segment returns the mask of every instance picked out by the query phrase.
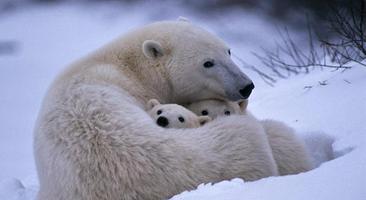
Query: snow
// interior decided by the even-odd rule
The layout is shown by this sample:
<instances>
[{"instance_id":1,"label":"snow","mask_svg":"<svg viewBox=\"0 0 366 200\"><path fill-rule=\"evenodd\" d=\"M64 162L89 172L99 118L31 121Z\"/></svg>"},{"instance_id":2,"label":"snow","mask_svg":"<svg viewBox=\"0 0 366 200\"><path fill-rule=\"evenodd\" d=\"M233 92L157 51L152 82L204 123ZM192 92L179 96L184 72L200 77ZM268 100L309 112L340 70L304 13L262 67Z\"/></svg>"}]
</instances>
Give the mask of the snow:
<instances>
[{"instance_id":1,"label":"snow","mask_svg":"<svg viewBox=\"0 0 366 200\"><path fill-rule=\"evenodd\" d=\"M19 179L11 178L12 179L7 179L0 182L0 199L9 200L26 200L35 199L37 191L38 191L38 186L33 184L34 185L29 185L22 183Z\"/></svg>"},{"instance_id":2,"label":"snow","mask_svg":"<svg viewBox=\"0 0 366 200\"><path fill-rule=\"evenodd\" d=\"M275 29L268 21L254 13L250 13L234 8L224 15L217 15L211 19L174 5L161 6L149 3L116 5L112 2L107 4L92 4L87 6L80 4L46 4L20 8L13 12L0 14L0 41L10 41L16 43L15 54L0 54L0 183L0 199L13 200L34 200L38 187L32 147L32 131L42 99L48 86L59 71L68 64L131 29L153 21L165 19L175 19L179 16L186 16L195 23L215 32L232 46L233 53L251 63L256 63L250 53L273 42ZM366 199L366 190L363 189L366 184L366 127L364 123L366 114L366 68L356 65L353 69L344 71L314 71L310 74L297 76L282 80L273 87L266 85L252 72L248 72L256 84L256 88L250 99L249 110L260 119L271 118L282 120L295 128L300 136L304 138L319 168L297 175L267 178L252 182L236 179L215 184L202 184L195 190L176 195L173 199L259 199L263 200L292 199L344 199L361 200Z\"/></svg>"},{"instance_id":3,"label":"snow","mask_svg":"<svg viewBox=\"0 0 366 200\"><path fill-rule=\"evenodd\" d=\"M206 199L215 200L230 199L271 200L290 199L303 200L313 199L312 200L342 199L362 200L366 199L366 192L365 188L366 182L366 127L364 123L366 114L366 68L357 65L353 69L342 72L321 71L300 77L298 76L288 80L281 81L276 87L267 89L257 89L250 100L249 109L260 118L271 118L280 119L295 128L301 136L305 138L310 151L315 157L317 164L324 163L314 170L296 175L277 177L271 177L252 182L240 181L236 179L215 184L200 185L196 190L189 192L184 192L171 199L176 200ZM332 141L334 137L333 150L336 159L325 162L330 157L325 154L332 148L328 148ZM319 81L327 80L328 85L319 85ZM305 86L314 86L310 89L304 89Z\"/></svg>"}]
</instances>

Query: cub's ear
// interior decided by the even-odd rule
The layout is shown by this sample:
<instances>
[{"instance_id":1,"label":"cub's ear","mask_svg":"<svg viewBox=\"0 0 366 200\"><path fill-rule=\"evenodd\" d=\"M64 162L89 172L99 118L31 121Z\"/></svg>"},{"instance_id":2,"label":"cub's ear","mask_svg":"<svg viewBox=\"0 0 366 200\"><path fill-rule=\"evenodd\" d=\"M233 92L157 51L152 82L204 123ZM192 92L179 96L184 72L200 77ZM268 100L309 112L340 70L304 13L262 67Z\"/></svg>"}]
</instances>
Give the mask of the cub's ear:
<instances>
[{"instance_id":1,"label":"cub's ear","mask_svg":"<svg viewBox=\"0 0 366 200\"><path fill-rule=\"evenodd\" d=\"M212 121L211 117L205 116L199 116L198 119L201 126L207 123L208 122Z\"/></svg>"},{"instance_id":2,"label":"cub's ear","mask_svg":"<svg viewBox=\"0 0 366 200\"><path fill-rule=\"evenodd\" d=\"M147 106L149 110L150 110L156 106L161 104L160 103L159 101L155 99L152 99L148 101Z\"/></svg>"},{"instance_id":3,"label":"cub's ear","mask_svg":"<svg viewBox=\"0 0 366 200\"><path fill-rule=\"evenodd\" d=\"M242 112L246 110L248 105L248 100L246 99L242 99L238 101L237 102L240 108L241 113Z\"/></svg>"},{"instance_id":4,"label":"cub's ear","mask_svg":"<svg viewBox=\"0 0 366 200\"><path fill-rule=\"evenodd\" d=\"M142 49L145 56L149 58L156 58L160 57L164 55L163 49L160 43L156 41L152 40L147 40L143 42Z\"/></svg>"}]
</instances>

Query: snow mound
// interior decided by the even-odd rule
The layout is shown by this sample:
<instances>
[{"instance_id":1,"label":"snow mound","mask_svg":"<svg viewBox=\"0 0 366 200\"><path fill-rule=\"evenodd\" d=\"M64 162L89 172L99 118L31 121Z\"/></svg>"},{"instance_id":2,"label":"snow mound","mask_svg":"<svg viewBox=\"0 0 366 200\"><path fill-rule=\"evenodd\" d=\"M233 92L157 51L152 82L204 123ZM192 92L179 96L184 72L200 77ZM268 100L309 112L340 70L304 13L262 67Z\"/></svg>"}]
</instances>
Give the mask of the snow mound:
<instances>
[{"instance_id":1,"label":"snow mound","mask_svg":"<svg viewBox=\"0 0 366 200\"><path fill-rule=\"evenodd\" d=\"M36 194L38 190L38 187L30 187L26 188L20 180L13 178L11 179L7 179L0 182L0 199L5 200L31 200L35 199Z\"/></svg>"},{"instance_id":2,"label":"snow mound","mask_svg":"<svg viewBox=\"0 0 366 200\"><path fill-rule=\"evenodd\" d=\"M173 200L178 200L183 199L187 200L208 199L219 199L223 200L230 199L230 196L240 195L240 190L237 189L245 187L244 182L242 179L236 178L229 181L223 181L214 185L214 187L212 183L205 184L201 184L196 188L198 189L190 192L184 192L170 199ZM227 197L226 193L230 193L232 195L228 196Z\"/></svg>"},{"instance_id":3,"label":"snow mound","mask_svg":"<svg viewBox=\"0 0 366 200\"><path fill-rule=\"evenodd\" d=\"M318 167L323 163L330 160L334 159L335 155L334 151L333 146L335 139L332 137L322 132L312 132L310 133L306 133L302 138L312 159L314 167Z\"/></svg>"}]
</instances>

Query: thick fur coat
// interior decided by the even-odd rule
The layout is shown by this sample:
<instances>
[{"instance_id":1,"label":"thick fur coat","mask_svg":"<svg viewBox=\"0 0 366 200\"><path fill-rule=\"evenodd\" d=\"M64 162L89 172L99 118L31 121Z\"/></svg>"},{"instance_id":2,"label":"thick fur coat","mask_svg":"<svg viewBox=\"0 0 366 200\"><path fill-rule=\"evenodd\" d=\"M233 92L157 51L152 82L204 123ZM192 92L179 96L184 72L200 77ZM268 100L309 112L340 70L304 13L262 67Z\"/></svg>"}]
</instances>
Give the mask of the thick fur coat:
<instances>
[{"instance_id":1,"label":"thick fur coat","mask_svg":"<svg viewBox=\"0 0 366 200\"><path fill-rule=\"evenodd\" d=\"M161 104L155 99L149 100L147 105L148 109L147 111L154 121L158 125L165 128L196 128L201 126L212 120L207 116L197 116L196 114L182 106L177 104Z\"/></svg>"},{"instance_id":2,"label":"thick fur coat","mask_svg":"<svg viewBox=\"0 0 366 200\"><path fill-rule=\"evenodd\" d=\"M253 120L263 126L271 148L273 156L276 162L278 169L280 175L296 174L310 170L313 166L312 159L307 149L303 140L298 137L293 129L282 122L275 120ZM201 100L187 105L187 108L198 115L205 114L213 119L233 114L240 115L247 115L255 119L253 115L247 110L248 100L241 100L236 102L217 100ZM241 123L247 123L249 122L243 121Z\"/></svg>"},{"instance_id":3,"label":"thick fur coat","mask_svg":"<svg viewBox=\"0 0 366 200\"><path fill-rule=\"evenodd\" d=\"M147 113L145 105L149 99L155 99L163 103L182 103L209 98L216 98L236 100L249 95L250 91L240 89L251 84L251 80L231 61L227 46L219 39L206 31L187 22L158 22L133 31L112 42L94 53L68 67L52 84L44 100L35 129L34 144L35 157L40 184L37 200L97 200L166 199L185 190L193 189L201 183L216 182L237 177L250 181L278 174L263 128L248 116L235 116L217 120L199 128L189 129L165 129L157 126ZM245 119L249 123L241 123Z\"/></svg>"}]
</instances>

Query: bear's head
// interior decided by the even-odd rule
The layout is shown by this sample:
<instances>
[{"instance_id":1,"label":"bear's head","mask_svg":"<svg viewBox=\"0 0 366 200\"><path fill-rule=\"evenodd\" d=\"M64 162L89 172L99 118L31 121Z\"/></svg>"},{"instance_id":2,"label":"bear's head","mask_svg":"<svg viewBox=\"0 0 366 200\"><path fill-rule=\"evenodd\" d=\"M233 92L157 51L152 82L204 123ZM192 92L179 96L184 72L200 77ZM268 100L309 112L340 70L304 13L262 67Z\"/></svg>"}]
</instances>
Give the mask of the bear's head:
<instances>
[{"instance_id":1,"label":"bear's head","mask_svg":"<svg viewBox=\"0 0 366 200\"><path fill-rule=\"evenodd\" d=\"M201 100L203 101L198 101L187 105L186 107L197 115L208 116L213 119L217 118L219 116L227 116L233 114L244 114L246 110L248 104L248 100L240 100L235 102L231 101L213 100Z\"/></svg>"},{"instance_id":2,"label":"bear's head","mask_svg":"<svg viewBox=\"0 0 366 200\"><path fill-rule=\"evenodd\" d=\"M177 104L160 104L158 100L154 99L148 100L147 106L149 115L151 116L156 123L158 125L165 128L196 128L201 126L210 121L211 121L211 118L207 116L198 116L189 110Z\"/></svg>"},{"instance_id":3,"label":"bear's head","mask_svg":"<svg viewBox=\"0 0 366 200\"><path fill-rule=\"evenodd\" d=\"M254 86L253 82L239 68L232 60L230 48L220 39L207 31L192 24L186 21L178 21L174 22L162 22L156 23L150 26L150 30L154 30L156 34L150 38L144 41L142 46L143 54L149 59L156 60L159 64L164 60L165 73L172 91L172 101L178 103L184 103L197 101L207 99L227 99L234 101L241 99L247 99L251 93Z\"/></svg>"}]
</instances>

